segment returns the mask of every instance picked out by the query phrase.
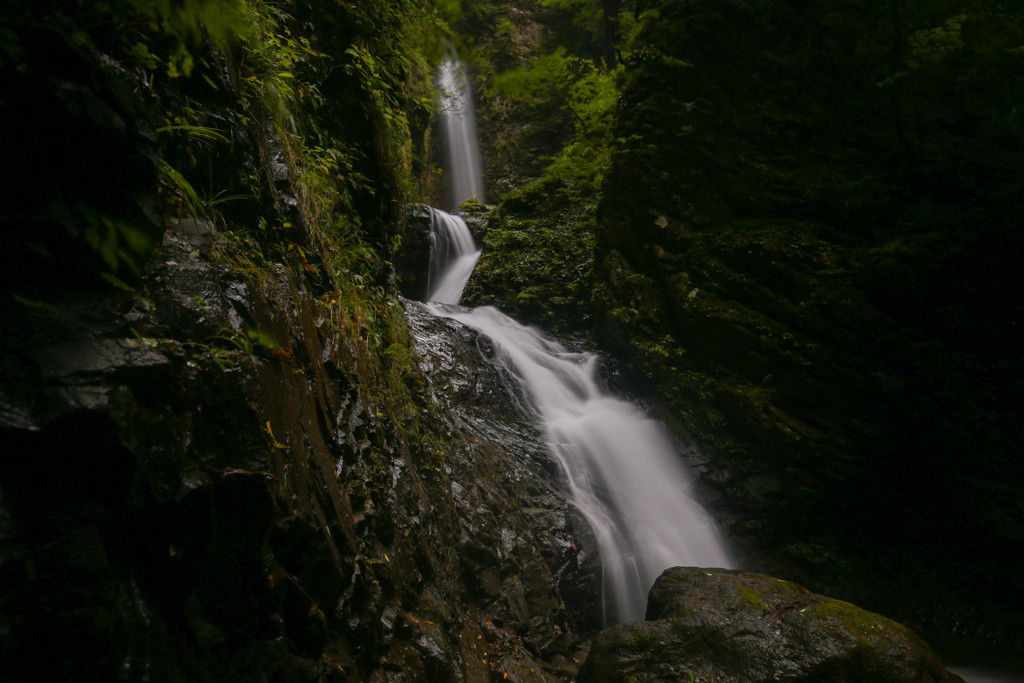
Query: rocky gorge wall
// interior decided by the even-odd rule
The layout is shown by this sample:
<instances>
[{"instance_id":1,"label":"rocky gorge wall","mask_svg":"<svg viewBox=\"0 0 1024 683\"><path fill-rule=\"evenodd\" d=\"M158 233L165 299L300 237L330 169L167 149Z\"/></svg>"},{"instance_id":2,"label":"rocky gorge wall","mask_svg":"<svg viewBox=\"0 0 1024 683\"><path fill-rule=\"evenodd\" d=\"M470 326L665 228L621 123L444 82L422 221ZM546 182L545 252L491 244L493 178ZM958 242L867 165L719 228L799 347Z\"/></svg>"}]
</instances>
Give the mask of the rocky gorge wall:
<instances>
[{"instance_id":1,"label":"rocky gorge wall","mask_svg":"<svg viewBox=\"0 0 1024 683\"><path fill-rule=\"evenodd\" d=\"M589 330L595 343L622 362L623 380L679 433L698 441L710 460L701 471L715 513L749 552L746 563L912 621L918 627L1021 644L1020 599L1005 553L1020 554L1020 495L1020 313L1016 273L1022 250L1017 223L1022 133L1018 102L1022 16L1012 4L982 0L914 2L544 2L494 0L469 3L463 25L482 104L486 165L496 204L483 235L484 254L463 301L492 304L553 331Z\"/></svg>"},{"instance_id":2,"label":"rocky gorge wall","mask_svg":"<svg viewBox=\"0 0 1024 683\"><path fill-rule=\"evenodd\" d=\"M398 404L365 374L378 371L358 340L338 327L328 304L311 295L301 269L283 268L270 280L254 281L209 258L217 239L166 233L148 276L152 302L79 298L43 308L16 307L5 316L4 437L7 455L3 458L5 679L33 680L42 675L83 680L491 680L491 672L517 672L518 680L568 680L579 663L570 659L594 596L594 553L587 530L548 481L546 451L524 422L468 332L408 305L421 345L415 376L404 377L413 394ZM279 341L274 349L256 341L250 349L212 343L203 330L232 330L243 340L247 323Z\"/></svg>"},{"instance_id":3,"label":"rocky gorge wall","mask_svg":"<svg viewBox=\"0 0 1024 683\"><path fill-rule=\"evenodd\" d=\"M421 2L296 2L288 15L278 4L178 2L175 16L160 16L158 5L127 0L93 5L14 2L0 27L0 115L5 128L22 134L4 138L5 248L0 256L0 369L0 666L4 680L549 681L574 679L597 623L595 554L587 530L556 490L557 474L488 357L488 343L453 323L435 319L400 295L392 265L404 238L424 237L406 212L425 143L424 67L431 49Z\"/></svg>"},{"instance_id":4,"label":"rocky gorge wall","mask_svg":"<svg viewBox=\"0 0 1024 683\"><path fill-rule=\"evenodd\" d=\"M723 470L725 516L742 520L733 531L759 549L761 565L930 628L973 632L1019 644L1021 595L1001 558L1021 553L1019 430L1015 415L1020 404L1020 298L1009 294L1022 248L1013 200L1023 179L1013 157L1024 139L1011 89L1019 87L1021 14L1002 2L763 3L650 2L647 22L626 51L616 126L617 145L606 181L597 236L594 297L597 339L622 355L638 380L659 395L664 415L695 434Z\"/></svg>"},{"instance_id":5,"label":"rocky gorge wall","mask_svg":"<svg viewBox=\"0 0 1024 683\"><path fill-rule=\"evenodd\" d=\"M4 225L0 418L0 658L4 680L414 681L571 680L582 657L580 633L594 628L595 557L586 528L554 489L544 451L470 334L434 319L397 295L388 256L399 227L410 176L418 65L408 60L426 50L418 5L300 3L289 14L267 3L176 4L173 17L146 2L90 6L16 3L4 22L2 122L23 135L6 139L5 191L11 198Z\"/></svg>"}]
</instances>

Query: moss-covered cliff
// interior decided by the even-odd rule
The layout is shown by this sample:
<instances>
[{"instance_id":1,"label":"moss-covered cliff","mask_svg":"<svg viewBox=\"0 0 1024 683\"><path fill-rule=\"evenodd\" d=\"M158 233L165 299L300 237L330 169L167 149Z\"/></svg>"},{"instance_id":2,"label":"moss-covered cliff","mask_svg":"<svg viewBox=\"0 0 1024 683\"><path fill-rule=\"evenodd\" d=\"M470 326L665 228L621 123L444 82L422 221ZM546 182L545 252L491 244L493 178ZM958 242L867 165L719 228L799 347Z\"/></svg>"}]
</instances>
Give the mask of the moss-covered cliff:
<instances>
[{"instance_id":1,"label":"moss-covered cliff","mask_svg":"<svg viewBox=\"0 0 1024 683\"><path fill-rule=\"evenodd\" d=\"M457 19L485 107L483 127L494 211L484 233L485 258L467 295L566 332L592 328L667 421L699 438L711 455L704 471L719 511L754 562L914 623L1019 639L1021 597L1010 557L1020 553L1020 299L1012 295L1021 242L1013 228L1020 183L1021 17L1002 3L552 0L208 2L199 0L44 3L12 0L0 24L0 122L4 126L0 326L0 650L4 679L564 681L573 678L594 620L594 556L587 532L544 475L551 467L532 429L516 418L474 336L399 300L390 263L410 231L401 226L408 202L434 190L430 65L440 56L445 21Z\"/></svg>"},{"instance_id":2,"label":"moss-covered cliff","mask_svg":"<svg viewBox=\"0 0 1024 683\"><path fill-rule=\"evenodd\" d=\"M466 12L458 25L467 37L464 51L471 64L480 100L480 127L488 200L499 204L481 235L484 253L463 299L472 305L500 303L508 313L555 331L577 331L588 326L596 220L601 184L610 153L612 114L616 99L614 63L605 57L610 49L604 19L592 17L590 3L502 0L469 4L477 10Z\"/></svg>"},{"instance_id":3,"label":"moss-covered cliff","mask_svg":"<svg viewBox=\"0 0 1024 683\"><path fill-rule=\"evenodd\" d=\"M624 66L612 157L598 229L595 299L600 340L629 359L630 368L661 397L665 414L696 433L731 473L723 496L744 519L734 530L815 582L908 617L915 608L920 624L941 622L1021 638L1020 601L1006 558L1024 551L1020 502L1021 298L1015 294L1024 242L1015 226L1024 175L1018 162L1024 137L1020 106L1024 27L1019 10L1000 2L736 2L655 2L639 18L644 27L622 53Z\"/></svg>"},{"instance_id":4,"label":"moss-covered cliff","mask_svg":"<svg viewBox=\"0 0 1024 683\"><path fill-rule=\"evenodd\" d=\"M586 629L595 557L583 525L547 480L545 454L531 428L517 419L495 369L479 357L473 337L421 313L417 325L428 346L416 348L388 264L406 203L417 194L416 172L424 157L432 94L427 63L438 56L444 19L432 5L413 2L124 2L8 3L0 30L0 114L5 134L0 368L0 675L6 680L413 681L570 680L579 660L579 630Z\"/></svg>"},{"instance_id":5,"label":"moss-covered cliff","mask_svg":"<svg viewBox=\"0 0 1024 683\"><path fill-rule=\"evenodd\" d=\"M495 303L525 319L556 329L590 328L596 341L624 361L627 374L674 428L697 437L713 458L704 474L719 513L752 554L748 560L936 629L960 628L1020 640L1020 591L1005 592L1016 569L999 558L1020 553L1024 523L1020 505L1021 309L1016 268L1024 249L1015 224L1023 178L1018 161L1024 134L1021 114L1022 16L1011 3L979 0L856 2L520 0L468 3L474 10L463 16L483 104L484 149L496 208L483 237L486 252L466 294L469 303Z\"/></svg>"}]
</instances>

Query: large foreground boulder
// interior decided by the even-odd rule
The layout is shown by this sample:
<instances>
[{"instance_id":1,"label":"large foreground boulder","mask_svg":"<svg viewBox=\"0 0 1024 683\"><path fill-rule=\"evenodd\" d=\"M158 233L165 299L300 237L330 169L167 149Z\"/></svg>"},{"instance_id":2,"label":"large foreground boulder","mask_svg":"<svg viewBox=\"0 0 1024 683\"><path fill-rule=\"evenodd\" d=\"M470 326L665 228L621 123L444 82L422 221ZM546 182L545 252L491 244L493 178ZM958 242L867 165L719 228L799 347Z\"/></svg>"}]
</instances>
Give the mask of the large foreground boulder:
<instances>
[{"instance_id":1,"label":"large foreground boulder","mask_svg":"<svg viewBox=\"0 0 1024 683\"><path fill-rule=\"evenodd\" d=\"M676 567L666 570L655 583L648 600L647 621L623 624L607 628L596 638L587 661L579 672L578 680L586 683L710 681L742 683L777 682L838 683L871 681L877 683L948 683L963 681L948 671L928 645L903 625L848 603L817 594L790 582L755 573L730 570Z\"/></svg>"}]
</instances>

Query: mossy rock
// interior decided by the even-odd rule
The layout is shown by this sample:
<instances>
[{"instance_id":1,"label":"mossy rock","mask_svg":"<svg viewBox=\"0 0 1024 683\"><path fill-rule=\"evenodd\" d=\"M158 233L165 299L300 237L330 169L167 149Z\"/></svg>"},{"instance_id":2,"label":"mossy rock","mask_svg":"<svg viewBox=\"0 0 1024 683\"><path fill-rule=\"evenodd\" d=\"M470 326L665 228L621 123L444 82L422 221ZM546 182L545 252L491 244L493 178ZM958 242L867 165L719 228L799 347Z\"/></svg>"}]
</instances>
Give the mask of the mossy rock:
<instances>
[{"instance_id":1,"label":"mossy rock","mask_svg":"<svg viewBox=\"0 0 1024 683\"><path fill-rule=\"evenodd\" d=\"M811 592L797 584L756 573L731 570L677 567L666 570L651 589L646 621L614 626L598 635L578 678L595 683L706 680L749 683L775 681L837 683L864 681L896 683L952 683L962 680L947 671L932 649L905 626L851 604Z\"/></svg>"}]
</instances>

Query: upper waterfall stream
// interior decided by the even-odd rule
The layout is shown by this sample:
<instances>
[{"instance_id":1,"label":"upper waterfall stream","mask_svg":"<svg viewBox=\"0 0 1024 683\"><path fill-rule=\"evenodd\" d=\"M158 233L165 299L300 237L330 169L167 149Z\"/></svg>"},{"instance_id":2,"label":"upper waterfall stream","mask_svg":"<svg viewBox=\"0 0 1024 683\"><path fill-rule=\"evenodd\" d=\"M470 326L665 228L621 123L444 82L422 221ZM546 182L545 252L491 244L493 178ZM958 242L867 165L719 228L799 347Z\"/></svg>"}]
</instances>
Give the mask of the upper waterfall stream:
<instances>
[{"instance_id":1,"label":"upper waterfall stream","mask_svg":"<svg viewBox=\"0 0 1024 683\"><path fill-rule=\"evenodd\" d=\"M450 57L443 62L437 75L438 106L446 151L445 166L449 205L453 208L474 197L481 201L485 199L473 101L464 64Z\"/></svg>"}]
</instances>

